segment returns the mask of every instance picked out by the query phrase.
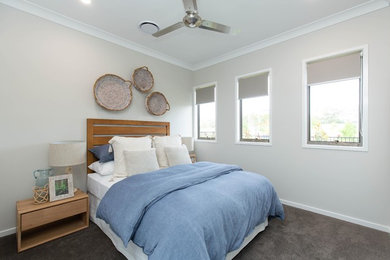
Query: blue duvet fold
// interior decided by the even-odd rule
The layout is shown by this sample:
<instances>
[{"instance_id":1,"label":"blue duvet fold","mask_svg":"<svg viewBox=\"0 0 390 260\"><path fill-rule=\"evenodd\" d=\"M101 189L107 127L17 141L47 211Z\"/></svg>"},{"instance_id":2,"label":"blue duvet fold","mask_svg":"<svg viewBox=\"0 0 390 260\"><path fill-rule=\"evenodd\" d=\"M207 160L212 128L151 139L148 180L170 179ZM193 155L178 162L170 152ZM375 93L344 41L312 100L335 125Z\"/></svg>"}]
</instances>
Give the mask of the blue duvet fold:
<instances>
[{"instance_id":1,"label":"blue duvet fold","mask_svg":"<svg viewBox=\"0 0 390 260\"><path fill-rule=\"evenodd\" d=\"M265 177L258 174L243 171L239 166L203 162L192 164L180 165L144 174L134 175L115 184L109 189L99 205L96 216L109 224L111 228L122 240L125 247L132 238L134 243L143 248L144 252L152 259L224 259L227 253L239 248L245 237L253 230L255 226L265 221L268 216L277 216L283 219L284 215L283 208L272 185Z\"/></svg>"}]
</instances>

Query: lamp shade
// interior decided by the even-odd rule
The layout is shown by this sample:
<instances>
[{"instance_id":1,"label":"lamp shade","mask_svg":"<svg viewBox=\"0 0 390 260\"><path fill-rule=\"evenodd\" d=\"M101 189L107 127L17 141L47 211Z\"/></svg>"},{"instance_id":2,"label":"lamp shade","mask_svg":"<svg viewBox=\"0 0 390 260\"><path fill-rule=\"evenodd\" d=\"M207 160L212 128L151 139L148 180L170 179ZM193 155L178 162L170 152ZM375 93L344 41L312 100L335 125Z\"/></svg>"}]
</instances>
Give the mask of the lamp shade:
<instances>
[{"instance_id":1,"label":"lamp shade","mask_svg":"<svg viewBox=\"0 0 390 260\"><path fill-rule=\"evenodd\" d=\"M182 143L186 145L188 151L194 151L194 142L193 137L182 137Z\"/></svg>"},{"instance_id":2,"label":"lamp shade","mask_svg":"<svg viewBox=\"0 0 390 260\"><path fill-rule=\"evenodd\" d=\"M49 165L53 167L64 167L82 164L86 162L86 143L83 141L62 141L58 142L54 142L49 144Z\"/></svg>"}]
</instances>

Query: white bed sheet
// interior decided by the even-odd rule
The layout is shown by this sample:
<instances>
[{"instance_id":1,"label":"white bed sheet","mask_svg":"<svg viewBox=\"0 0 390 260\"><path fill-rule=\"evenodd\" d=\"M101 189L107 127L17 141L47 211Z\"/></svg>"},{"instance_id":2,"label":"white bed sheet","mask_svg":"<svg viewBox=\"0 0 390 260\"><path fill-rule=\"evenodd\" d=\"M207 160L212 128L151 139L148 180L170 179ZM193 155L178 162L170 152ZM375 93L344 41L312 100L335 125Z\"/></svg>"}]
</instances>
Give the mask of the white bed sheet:
<instances>
[{"instance_id":1,"label":"white bed sheet","mask_svg":"<svg viewBox=\"0 0 390 260\"><path fill-rule=\"evenodd\" d=\"M92 173L88 175L87 185L90 201L90 218L94 223L98 225L103 232L110 238L117 250L121 252L127 259L136 260L147 260L148 256L143 252L142 248L139 247L131 241L129 243L126 248L121 239L114 233L106 222L100 219L96 219L96 211L102 198L111 186L122 179L118 178L113 179L112 175L106 176L102 176L96 173ZM256 235L264 230L268 226L268 222L267 218L264 222L255 227L255 228L245 239L241 245L239 249L229 252L226 256L226 260L230 260L234 258Z\"/></svg>"},{"instance_id":2,"label":"white bed sheet","mask_svg":"<svg viewBox=\"0 0 390 260\"><path fill-rule=\"evenodd\" d=\"M88 174L87 187L89 193L93 194L93 195L101 200L104 196L105 194L112 185L121 180L123 180L123 178L115 178L114 179L112 175L109 175L103 176L97 173L90 173L92 174Z\"/></svg>"}]
</instances>

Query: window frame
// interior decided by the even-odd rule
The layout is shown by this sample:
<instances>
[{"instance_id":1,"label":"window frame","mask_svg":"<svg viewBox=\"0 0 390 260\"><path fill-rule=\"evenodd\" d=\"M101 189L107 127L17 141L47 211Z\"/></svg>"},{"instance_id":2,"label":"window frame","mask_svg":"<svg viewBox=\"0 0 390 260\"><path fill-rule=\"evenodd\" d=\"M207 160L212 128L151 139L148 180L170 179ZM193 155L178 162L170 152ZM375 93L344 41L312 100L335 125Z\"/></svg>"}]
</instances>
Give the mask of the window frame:
<instances>
[{"instance_id":1,"label":"window frame","mask_svg":"<svg viewBox=\"0 0 390 260\"><path fill-rule=\"evenodd\" d=\"M193 116L194 126L193 130L195 138L194 138L196 142L201 142L216 143L217 141L217 114L218 116L217 109L217 82L215 81L216 82L211 82L196 86L193 89ZM199 114L199 110L200 108L198 104L196 104L196 90L199 89L209 87L214 85L214 96L215 116L215 137L214 139L208 138L199 138L199 132L200 128L199 119L200 121Z\"/></svg>"},{"instance_id":2,"label":"window frame","mask_svg":"<svg viewBox=\"0 0 390 260\"><path fill-rule=\"evenodd\" d=\"M328 54L304 60L302 63L303 79L302 92L303 111L302 130L302 147L305 148L324 149L354 151L368 151L368 45L358 47L354 48ZM331 58L359 51L362 53L362 70L359 89L360 93L359 108L359 125L359 136L361 145L335 142L322 142L310 141L310 87L307 83L307 64L311 62L320 60L326 58ZM342 81L340 80L336 80L333 82ZM331 81L323 83L330 83Z\"/></svg>"},{"instance_id":3,"label":"window frame","mask_svg":"<svg viewBox=\"0 0 390 260\"><path fill-rule=\"evenodd\" d=\"M235 95L236 109L235 107L236 113L236 131L235 144L242 145L251 145L268 146L272 146L272 88L272 69L270 68L261 70L241 75L235 77ZM268 142L260 140L252 139L241 139L242 133L242 103L240 98L239 100L239 79L245 77L255 76L259 74L268 73L268 86L269 108L269 129L270 133Z\"/></svg>"}]
</instances>

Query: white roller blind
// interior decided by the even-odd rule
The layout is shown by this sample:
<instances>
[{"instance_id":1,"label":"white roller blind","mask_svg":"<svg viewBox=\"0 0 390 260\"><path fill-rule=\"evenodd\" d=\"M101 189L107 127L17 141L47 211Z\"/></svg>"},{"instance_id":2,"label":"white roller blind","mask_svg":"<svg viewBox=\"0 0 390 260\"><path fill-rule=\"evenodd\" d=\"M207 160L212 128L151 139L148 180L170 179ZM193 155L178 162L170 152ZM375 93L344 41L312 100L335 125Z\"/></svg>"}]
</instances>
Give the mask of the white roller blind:
<instances>
[{"instance_id":1,"label":"white roller blind","mask_svg":"<svg viewBox=\"0 0 390 260\"><path fill-rule=\"evenodd\" d=\"M361 55L361 51L345 55L312 62L307 64L307 85L337 80L353 78L361 76L361 61L360 57Z\"/></svg>"},{"instance_id":2,"label":"white roller blind","mask_svg":"<svg viewBox=\"0 0 390 260\"><path fill-rule=\"evenodd\" d=\"M238 92L239 90L239 99L256 97L260 96L264 96L268 95L268 80L269 72L264 72L266 73L263 73L247 77L240 78L238 81L239 87Z\"/></svg>"},{"instance_id":3,"label":"white roller blind","mask_svg":"<svg viewBox=\"0 0 390 260\"><path fill-rule=\"evenodd\" d=\"M212 85L212 86L201 88L196 89L196 104L200 104L214 102L215 100L214 94L215 92L215 85Z\"/></svg>"}]
</instances>

